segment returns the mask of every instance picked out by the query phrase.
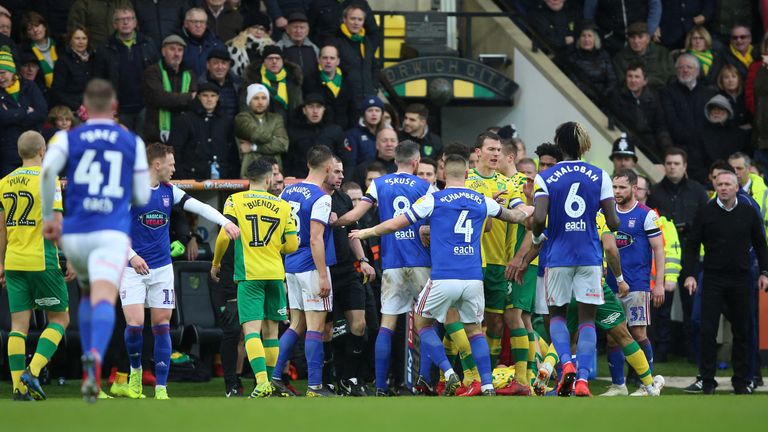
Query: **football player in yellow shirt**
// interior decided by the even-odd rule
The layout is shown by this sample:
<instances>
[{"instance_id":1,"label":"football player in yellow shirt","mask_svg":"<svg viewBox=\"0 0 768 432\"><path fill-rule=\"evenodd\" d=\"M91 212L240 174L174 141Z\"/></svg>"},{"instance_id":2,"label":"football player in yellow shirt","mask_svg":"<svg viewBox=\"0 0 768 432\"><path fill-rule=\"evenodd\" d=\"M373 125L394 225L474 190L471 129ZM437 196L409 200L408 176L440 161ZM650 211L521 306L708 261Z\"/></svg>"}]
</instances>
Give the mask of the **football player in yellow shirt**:
<instances>
[{"instance_id":1,"label":"football player in yellow shirt","mask_svg":"<svg viewBox=\"0 0 768 432\"><path fill-rule=\"evenodd\" d=\"M38 379L39 373L54 354L69 322L67 282L74 279L75 271L68 271L66 281L60 269L56 245L42 236L42 214L40 196L41 163L45 152L45 140L38 132L27 131L18 138L18 151L23 164L0 181L0 285L7 286L12 325L8 340L8 356L13 385L13 400L42 400L46 398ZM37 308L47 311L48 324L40 337L35 354L27 367L25 345L32 310ZM58 220L62 218L61 188L57 181L54 209Z\"/></svg>"},{"instance_id":2,"label":"football player in yellow shirt","mask_svg":"<svg viewBox=\"0 0 768 432\"><path fill-rule=\"evenodd\" d=\"M491 355L491 365L495 368L501 349L501 339L503 332L503 315L506 305L508 283L504 273L509 257L507 239L508 231L507 224L499 221L494 221L489 229L484 232L481 241L481 251L483 259L484 275L485 317L486 333ZM476 167L468 171L465 184L467 188L481 193L487 197L498 200L503 207L510 207L510 191L514 191L513 180L497 171L502 156L502 145L499 136L493 132L486 131L479 134L475 142L474 152L479 157Z\"/></svg>"},{"instance_id":3,"label":"football player in yellow shirt","mask_svg":"<svg viewBox=\"0 0 768 432\"><path fill-rule=\"evenodd\" d=\"M243 330L247 355L258 384L251 394L252 398L268 397L272 394L271 375L279 354L278 333L278 323L287 319L287 305L284 286L285 272L281 254L286 254L296 251L298 244L295 222L288 203L268 193L273 177L272 166L268 161L256 160L248 166L249 190L231 195L224 205L224 215L240 227L242 236L234 242L234 280L237 284L237 301L239 317ZM221 260L229 244L229 239L222 229L217 238L211 270L211 278L218 282Z\"/></svg>"}]
</instances>

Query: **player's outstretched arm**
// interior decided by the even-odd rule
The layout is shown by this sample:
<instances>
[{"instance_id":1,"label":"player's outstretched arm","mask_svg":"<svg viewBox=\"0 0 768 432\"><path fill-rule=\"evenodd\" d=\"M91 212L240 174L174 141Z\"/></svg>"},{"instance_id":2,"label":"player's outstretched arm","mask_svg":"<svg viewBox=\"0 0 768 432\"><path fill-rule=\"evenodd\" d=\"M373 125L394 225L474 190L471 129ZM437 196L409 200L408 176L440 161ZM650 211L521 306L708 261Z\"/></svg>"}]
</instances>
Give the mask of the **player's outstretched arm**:
<instances>
[{"instance_id":1,"label":"player's outstretched arm","mask_svg":"<svg viewBox=\"0 0 768 432\"><path fill-rule=\"evenodd\" d=\"M496 217L510 223L522 223L529 217L533 214L534 207L529 206L525 205L521 205L512 209L508 209L502 208L501 213Z\"/></svg>"},{"instance_id":2,"label":"player's outstretched arm","mask_svg":"<svg viewBox=\"0 0 768 432\"><path fill-rule=\"evenodd\" d=\"M196 199L184 194L186 198L183 205L184 210L197 214L211 222L220 225L223 229L219 232L224 231L229 238L229 239L234 240L240 236L240 230L237 225L228 219L224 215L208 204L203 203ZM176 187L174 187L174 197L176 194Z\"/></svg>"},{"instance_id":3,"label":"player's outstretched arm","mask_svg":"<svg viewBox=\"0 0 768 432\"><path fill-rule=\"evenodd\" d=\"M361 200L354 208L341 216L335 221L330 225L335 226L347 226L352 224L360 220L374 205L370 202L365 200Z\"/></svg>"},{"instance_id":4,"label":"player's outstretched arm","mask_svg":"<svg viewBox=\"0 0 768 432\"><path fill-rule=\"evenodd\" d=\"M349 238L362 240L367 238L380 236L398 231L412 224L406 216L401 214L401 215L383 222L373 227L360 230L354 230L349 234Z\"/></svg>"}]
</instances>

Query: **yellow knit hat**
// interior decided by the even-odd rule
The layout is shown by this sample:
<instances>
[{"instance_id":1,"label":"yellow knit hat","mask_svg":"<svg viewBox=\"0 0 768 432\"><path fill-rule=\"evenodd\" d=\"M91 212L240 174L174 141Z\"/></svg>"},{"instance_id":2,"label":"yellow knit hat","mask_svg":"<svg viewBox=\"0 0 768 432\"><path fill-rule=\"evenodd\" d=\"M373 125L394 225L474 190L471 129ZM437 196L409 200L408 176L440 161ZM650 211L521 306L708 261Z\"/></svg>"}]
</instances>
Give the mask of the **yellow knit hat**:
<instances>
[{"instance_id":1,"label":"yellow knit hat","mask_svg":"<svg viewBox=\"0 0 768 432\"><path fill-rule=\"evenodd\" d=\"M15 62L13 57L11 53L7 51L0 51L0 70L4 70L10 72L14 74L17 72Z\"/></svg>"}]
</instances>

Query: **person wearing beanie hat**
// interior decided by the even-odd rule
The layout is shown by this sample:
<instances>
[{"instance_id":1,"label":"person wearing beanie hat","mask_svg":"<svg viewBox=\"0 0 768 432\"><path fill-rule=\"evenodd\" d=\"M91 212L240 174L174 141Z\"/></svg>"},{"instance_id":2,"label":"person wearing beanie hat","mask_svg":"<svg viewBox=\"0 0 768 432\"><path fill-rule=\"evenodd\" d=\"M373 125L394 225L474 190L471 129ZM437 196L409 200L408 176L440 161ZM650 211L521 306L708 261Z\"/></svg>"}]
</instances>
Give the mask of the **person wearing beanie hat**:
<instances>
[{"instance_id":1,"label":"person wearing beanie hat","mask_svg":"<svg viewBox=\"0 0 768 432\"><path fill-rule=\"evenodd\" d=\"M626 45L619 52L615 54L613 60L616 70L616 75L621 78L625 77L629 64L643 63L647 77L650 87L657 91L664 87L669 79L675 75L675 69L670 58L668 49L652 41L651 36L648 32L648 25L644 22L635 22L629 25L626 40ZM605 39L606 35L601 35Z\"/></svg>"},{"instance_id":2,"label":"person wearing beanie hat","mask_svg":"<svg viewBox=\"0 0 768 432\"><path fill-rule=\"evenodd\" d=\"M245 14L243 24L243 30L236 36L225 43L233 62L232 70L236 76L243 77L246 69L250 63L260 61L263 57L262 52L263 48L274 43L269 34L270 26L270 21L268 17L260 12L248 10Z\"/></svg>"},{"instance_id":3,"label":"person wearing beanie hat","mask_svg":"<svg viewBox=\"0 0 768 432\"><path fill-rule=\"evenodd\" d=\"M270 94L270 106L271 110L283 116L284 122L288 123L290 115L301 105L303 97L303 80L301 69L298 65L284 60L282 48L275 45L267 45L262 49L263 63L251 63L246 70L244 79L247 84L260 83L268 89Z\"/></svg>"},{"instance_id":4,"label":"person wearing beanie hat","mask_svg":"<svg viewBox=\"0 0 768 432\"><path fill-rule=\"evenodd\" d=\"M365 95L359 104L360 112L361 113L358 124L354 127L346 131L347 144L346 149L350 154L349 157L353 165L357 165L368 160L374 159L376 155L376 134L384 127L383 120L383 115L384 103L375 95Z\"/></svg>"},{"instance_id":5,"label":"person wearing beanie hat","mask_svg":"<svg viewBox=\"0 0 768 432\"><path fill-rule=\"evenodd\" d=\"M8 119L0 130L0 179L22 164L17 149L17 141L22 132L29 130L40 130L47 115L47 105L40 89L37 85L18 76L13 56L10 51L0 51L0 114L3 118Z\"/></svg>"},{"instance_id":6,"label":"person wearing beanie hat","mask_svg":"<svg viewBox=\"0 0 768 432\"><path fill-rule=\"evenodd\" d=\"M283 173L287 176L293 176L299 178L307 177L308 172L306 156L309 149L314 145L322 144L331 149L337 155L346 156L350 153L344 150L345 136L343 130L337 125L328 121L329 112L323 95L318 93L308 93L299 109L295 114L294 120L287 127L291 151L284 156ZM351 170L352 166L349 160L341 160Z\"/></svg>"},{"instance_id":7,"label":"person wearing beanie hat","mask_svg":"<svg viewBox=\"0 0 768 432\"><path fill-rule=\"evenodd\" d=\"M358 104L362 103L363 97L370 94L375 94L378 88L377 79L380 68L374 57L377 41L366 35L364 25L367 15L363 7L357 3L352 3L344 9L342 22L336 37L328 42L338 48L341 60L341 69L346 76L347 81L351 87L355 100Z\"/></svg>"},{"instance_id":8,"label":"person wearing beanie hat","mask_svg":"<svg viewBox=\"0 0 768 432\"><path fill-rule=\"evenodd\" d=\"M289 142L283 118L280 114L269 112L271 94L267 87L259 83L253 83L246 88L246 109L237 114L234 121L234 132L242 156L240 176L246 179L247 169L251 162L262 156L273 156L282 166L282 156L288 149Z\"/></svg>"},{"instance_id":9,"label":"person wearing beanie hat","mask_svg":"<svg viewBox=\"0 0 768 432\"><path fill-rule=\"evenodd\" d=\"M708 174L711 163L719 159L727 160L733 154L739 152L749 153L751 135L749 130L742 129L732 122L733 112L731 105L725 96L719 94L710 98L706 104L704 111L701 115L705 116L706 120L701 129L698 142L701 147L695 150L691 148L689 166L700 166ZM704 177L703 181L708 180Z\"/></svg>"},{"instance_id":10,"label":"person wearing beanie hat","mask_svg":"<svg viewBox=\"0 0 768 432\"><path fill-rule=\"evenodd\" d=\"M306 15L301 12L294 12L288 16L288 23L282 37L276 45L282 47L284 59L300 66L302 71L302 76L306 78L316 74L318 67L318 63L319 49L308 37L310 29L309 23Z\"/></svg>"}]
</instances>

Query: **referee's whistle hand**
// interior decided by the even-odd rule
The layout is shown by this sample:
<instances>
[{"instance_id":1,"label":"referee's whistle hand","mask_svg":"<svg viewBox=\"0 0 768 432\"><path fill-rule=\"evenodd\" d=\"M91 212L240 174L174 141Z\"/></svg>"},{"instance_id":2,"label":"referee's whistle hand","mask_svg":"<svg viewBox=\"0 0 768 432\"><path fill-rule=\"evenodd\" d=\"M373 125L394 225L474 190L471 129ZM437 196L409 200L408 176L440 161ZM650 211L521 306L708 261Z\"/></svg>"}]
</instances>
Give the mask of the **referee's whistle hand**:
<instances>
[{"instance_id":1,"label":"referee's whistle hand","mask_svg":"<svg viewBox=\"0 0 768 432\"><path fill-rule=\"evenodd\" d=\"M234 240L238 238L240 235L240 229L233 223L231 222L229 223L223 227L228 236L230 240Z\"/></svg>"}]
</instances>

